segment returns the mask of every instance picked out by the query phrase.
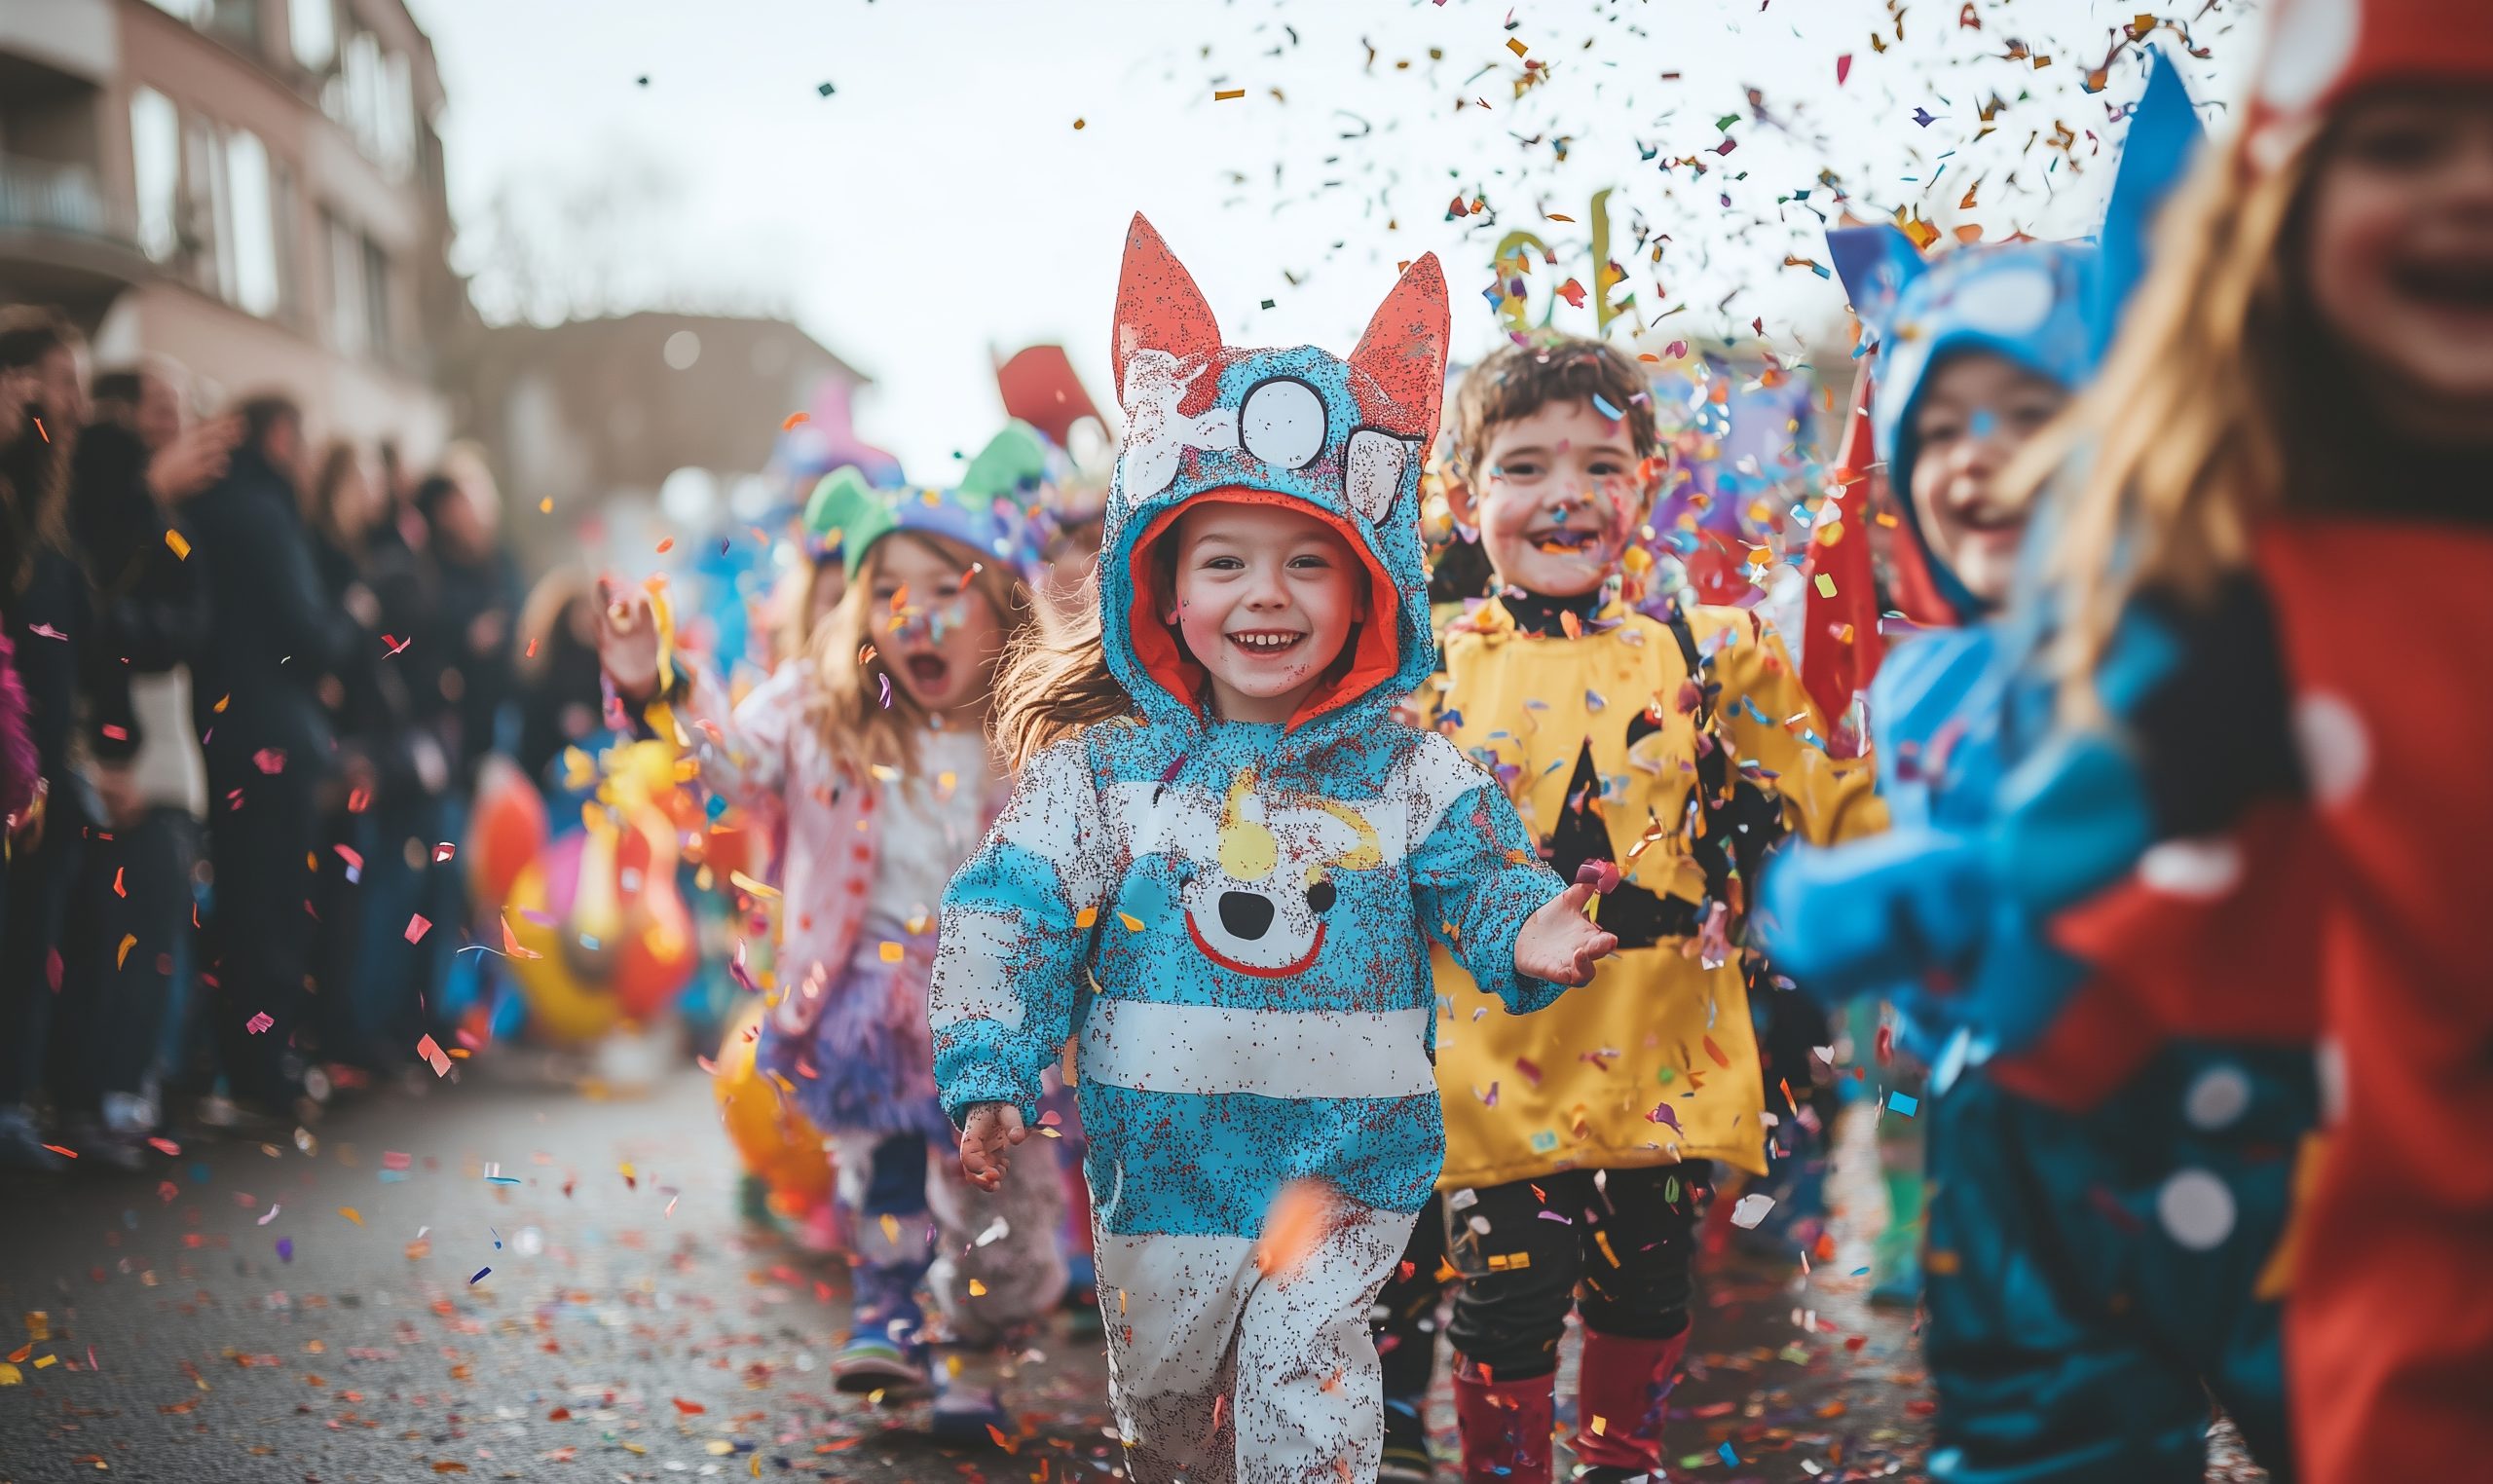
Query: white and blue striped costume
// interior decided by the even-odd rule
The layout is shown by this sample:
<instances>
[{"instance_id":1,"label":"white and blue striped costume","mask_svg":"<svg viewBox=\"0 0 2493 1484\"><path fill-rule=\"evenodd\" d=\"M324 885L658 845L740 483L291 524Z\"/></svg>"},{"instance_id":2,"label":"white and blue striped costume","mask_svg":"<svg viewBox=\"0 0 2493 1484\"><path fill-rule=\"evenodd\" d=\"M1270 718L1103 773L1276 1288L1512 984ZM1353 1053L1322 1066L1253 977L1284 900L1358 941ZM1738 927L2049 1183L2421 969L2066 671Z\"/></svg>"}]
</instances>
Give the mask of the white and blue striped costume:
<instances>
[{"instance_id":1,"label":"white and blue striped costume","mask_svg":"<svg viewBox=\"0 0 2493 1484\"><path fill-rule=\"evenodd\" d=\"M1366 1306L1395 1264L1442 1162L1443 1123L1431 1058L1434 1002L1427 938L1440 939L1519 1012L1548 1003L1559 986L1514 976L1513 941L1525 918L1562 890L1493 780L1443 739L1397 723L1389 712L1432 671L1433 650L1416 517L1422 438L1385 430L1418 421L1364 368L1378 326L1349 362L1318 350L1188 349L1121 309L1122 390L1130 421L1101 554L1101 606L1109 661L1143 720L1097 726L1035 757L985 845L955 875L944 902L932 998L937 1083L955 1121L977 1101L1010 1101L1035 1122L1041 1075L1074 1042L1116 1404L1135 1478L1278 1479L1374 1477L1382 1426ZM1358 538L1381 581L1369 621L1393 624L1393 644L1354 636L1354 654L1392 662L1335 706L1285 727L1209 721L1189 693L1176 653L1142 655L1159 625L1132 582L1172 513L1189 499L1241 490L1301 501ZM1328 1237L1293 1275L1259 1279L1252 1251L1276 1195L1305 1177L1339 1193ZM1131 297L1139 254L1166 251L1138 219L1126 273ZM1422 275L1417 267L1378 315L1383 326Z\"/></svg>"}]
</instances>

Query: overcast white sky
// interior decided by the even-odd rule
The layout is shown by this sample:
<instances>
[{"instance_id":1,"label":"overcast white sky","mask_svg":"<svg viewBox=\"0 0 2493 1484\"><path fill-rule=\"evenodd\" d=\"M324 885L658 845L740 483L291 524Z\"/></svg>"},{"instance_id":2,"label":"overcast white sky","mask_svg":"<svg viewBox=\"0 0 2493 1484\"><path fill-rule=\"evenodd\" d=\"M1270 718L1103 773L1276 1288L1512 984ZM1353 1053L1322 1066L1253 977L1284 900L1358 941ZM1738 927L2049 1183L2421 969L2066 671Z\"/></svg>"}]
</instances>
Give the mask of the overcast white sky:
<instances>
[{"instance_id":1,"label":"overcast white sky","mask_svg":"<svg viewBox=\"0 0 2493 1484\"><path fill-rule=\"evenodd\" d=\"M1612 255L1627 266L1639 312L1670 335L1744 328L1757 316L1781 352L1838 322L1842 292L1785 256L1825 258L1814 209L1837 210L1829 170L1860 213L1913 205L1934 221L2066 236L2091 229L2110 172L2057 164L2047 136L2065 121L2082 167L2144 76L2135 56L2115 62L2103 93L2079 91L2143 0L1911 0L1898 22L1885 0L410 0L435 46L450 102L441 123L464 266L490 314L513 311L491 242L498 197L567 278L553 300L779 308L877 382L860 423L920 480L946 480L1001 419L988 355L1048 339L1065 343L1096 396L1107 396L1105 343L1125 221L1143 210L1196 275L1234 341L1350 346L1403 259L1438 251L1454 294L1458 356L1494 345L1500 326L1480 293L1499 236L1532 229L1559 252L1537 293L1571 276L1589 286L1589 195L1611 187ZM2259 18L2253 0L2219 0L2190 34L2212 56L2180 59L2202 103L2230 103L2255 55ZM1456 194L1485 196L1495 219L1444 219ZM1526 58L1549 65L1549 81L1515 97ZM1669 238L1656 268L1638 228ZM1557 322L1589 331L1590 304ZM1976 113L2000 98L1989 138Z\"/></svg>"}]
</instances>

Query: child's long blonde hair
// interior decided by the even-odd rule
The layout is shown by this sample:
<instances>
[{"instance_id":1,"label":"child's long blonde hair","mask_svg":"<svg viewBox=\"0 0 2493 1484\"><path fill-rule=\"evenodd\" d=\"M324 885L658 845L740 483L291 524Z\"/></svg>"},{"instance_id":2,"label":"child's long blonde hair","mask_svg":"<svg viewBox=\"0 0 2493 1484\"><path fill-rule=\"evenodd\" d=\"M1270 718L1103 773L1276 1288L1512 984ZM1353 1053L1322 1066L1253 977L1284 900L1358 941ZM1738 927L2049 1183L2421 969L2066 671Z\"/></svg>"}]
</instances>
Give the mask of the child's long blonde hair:
<instances>
[{"instance_id":1,"label":"child's long blonde hair","mask_svg":"<svg viewBox=\"0 0 2493 1484\"><path fill-rule=\"evenodd\" d=\"M883 555L895 541L911 541L968 575L967 589L986 599L1004 627L1006 653L1017 651L1034 622L1035 607L1026 586L1004 566L949 538L927 532L902 530L880 538L866 554L840 601L809 636L804 652L812 664L817 690L814 719L828 755L860 775L876 764L910 772L916 766L915 739L932 721L889 668L880 648L889 631L889 618L873 596ZM886 685L891 698L887 708L882 699ZM860 657L871 645L874 653Z\"/></svg>"},{"instance_id":2,"label":"child's long blonde hair","mask_svg":"<svg viewBox=\"0 0 2493 1484\"><path fill-rule=\"evenodd\" d=\"M1073 617L1052 615L1023 627L1008 647L995 683L989 727L998 751L1016 770L1043 749L1091 725L1131 719L1137 714L1135 702L1108 666L1098 596L1098 573L1096 569L1084 586Z\"/></svg>"},{"instance_id":3,"label":"child's long blonde hair","mask_svg":"<svg viewBox=\"0 0 2493 1484\"><path fill-rule=\"evenodd\" d=\"M2326 358L2300 278L2301 225L2309 185L2328 144L2317 141L2273 169L2256 168L2239 138L2230 149L2211 151L2158 228L2157 267L2141 288L2099 379L2065 415L2023 449L2003 477L2007 487L2030 493L2060 473L2070 481L2060 497L2059 541L2047 569L2055 587L2071 595L2056 653L2063 713L2082 722L2100 713L2092 682L2123 612L2140 591L2170 592L2187 603L2205 599L2222 576L2247 565L2257 519L2323 476L2313 465L2335 456L2311 409L2319 404L2314 382Z\"/></svg>"}]
</instances>

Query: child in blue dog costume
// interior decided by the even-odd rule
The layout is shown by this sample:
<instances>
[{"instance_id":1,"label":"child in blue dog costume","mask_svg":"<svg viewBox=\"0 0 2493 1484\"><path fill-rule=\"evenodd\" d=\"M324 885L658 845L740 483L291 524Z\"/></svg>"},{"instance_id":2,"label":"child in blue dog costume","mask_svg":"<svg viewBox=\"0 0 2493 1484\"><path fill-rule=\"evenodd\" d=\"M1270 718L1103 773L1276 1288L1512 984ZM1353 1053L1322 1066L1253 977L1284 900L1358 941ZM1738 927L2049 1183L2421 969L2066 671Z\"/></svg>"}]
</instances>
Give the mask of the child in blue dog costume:
<instances>
[{"instance_id":1,"label":"child in blue dog costume","mask_svg":"<svg viewBox=\"0 0 2493 1484\"><path fill-rule=\"evenodd\" d=\"M1114 1406L1135 1481L1374 1478L1382 1447L1381 1378L1366 1317L1440 1170L1444 1134L1432 1057L1433 939L1518 1011L1545 1005L1616 944L1581 914L1590 887L1561 888L1494 780L1442 738L1396 723L1390 714L1433 669L1417 482L1442 390L1448 305L1433 258L1411 265L1347 361L1316 349L1231 349L1191 278L1138 216L1128 239L1112 356L1128 428L1106 515L1097 631L1023 649L997 683L996 730L1024 762L1014 799L944 898L933 995L936 1074L945 1110L962 1127L962 1169L986 1184L1037 1121L1042 1071L1073 1050Z\"/></svg>"},{"instance_id":2,"label":"child in blue dog costume","mask_svg":"<svg viewBox=\"0 0 2493 1484\"><path fill-rule=\"evenodd\" d=\"M2065 1111L2010 1090L1984 1061L2011 997L1959 994L1941 947L1902 931L1888 889L1922 868L1928 839L1985 826L2000 780L2049 726L2049 699L2016 666L2039 643L2038 622L2023 612L2001 618L2025 517L1993 486L2006 453L2093 373L2137 265L2144 221L2198 132L2178 80L2161 60L2134 123L2100 244L2015 243L1967 249L1927 267L1892 227L1836 233L1835 255L1877 350L1873 432L1907 522L1900 567L1919 567L1961 626L1902 646L1876 677L1870 707L1892 835L1847 846L1792 848L1767 873L1764 897L1774 960L1805 988L1827 999L1881 994L1904 1013L1907 1049L1930 1063L1925 1348L1940 1401L1931 1475L1953 1484L2195 1484L2204 1471L2208 1391L2221 1400L2274 1478L2288 1478L2278 1305L2259 1289L2287 1218L2293 1151L2317 1113L2308 1056L2232 1047L2171 1045L2090 1112Z\"/></svg>"}]
</instances>

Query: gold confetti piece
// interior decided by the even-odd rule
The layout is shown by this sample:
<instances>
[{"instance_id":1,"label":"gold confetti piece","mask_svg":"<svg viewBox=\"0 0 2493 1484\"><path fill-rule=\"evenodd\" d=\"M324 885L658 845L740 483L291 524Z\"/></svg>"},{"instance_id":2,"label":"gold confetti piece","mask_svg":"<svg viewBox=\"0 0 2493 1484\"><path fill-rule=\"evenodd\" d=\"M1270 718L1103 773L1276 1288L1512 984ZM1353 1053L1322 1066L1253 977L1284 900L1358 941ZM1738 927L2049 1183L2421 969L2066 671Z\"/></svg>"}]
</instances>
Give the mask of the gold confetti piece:
<instances>
[{"instance_id":1,"label":"gold confetti piece","mask_svg":"<svg viewBox=\"0 0 2493 1484\"><path fill-rule=\"evenodd\" d=\"M1076 916L1076 925L1078 929L1087 930L1096 923L1098 916L1098 909L1090 907L1078 909Z\"/></svg>"},{"instance_id":2,"label":"gold confetti piece","mask_svg":"<svg viewBox=\"0 0 2493 1484\"><path fill-rule=\"evenodd\" d=\"M120 942L116 961L117 969L125 965L131 949L137 941L135 935L126 934Z\"/></svg>"},{"instance_id":3,"label":"gold confetti piece","mask_svg":"<svg viewBox=\"0 0 2493 1484\"><path fill-rule=\"evenodd\" d=\"M541 513L550 513L554 504L550 496L540 499L539 507Z\"/></svg>"},{"instance_id":4,"label":"gold confetti piece","mask_svg":"<svg viewBox=\"0 0 2493 1484\"><path fill-rule=\"evenodd\" d=\"M889 941L879 942L877 950L880 961L893 964L901 962L905 955L905 949L900 943Z\"/></svg>"},{"instance_id":5,"label":"gold confetti piece","mask_svg":"<svg viewBox=\"0 0 2493 1484\"><path fill-rule=\"evenodd\" d=\"M356 1208L350 1206L343 1206L338 1208L338 1214L358 1226L363 1224L361 1215Z\"/></svg>"},{"instance_id":6,"label":"gold confetti piece","mask_svg":"<svg viewBox=\"0 0 2493 1484\"><path fill-rule=\"evenodd\" d=\"M1116 915L1129 932L1140 932L1145 925L1139 919L1119 909Z\"/></svg>"},{"instance_id":7,"label":"gold confetti piece","mask_svg":"<svg viewBox=\"0 0 2493 1484\"><path fill-rule=\"evenodd\" d=\"M165 534L165 542L178 559L186 560L192 548L191 543L176 530L167 529Z\"/></svg>"},{"instance_id":8,"label":"gold confetti piece","mask_svg":"<svg viewBox=\"0 0 2493 1484\"><path fill-rule=\"evenodd\" d=\"M1830 574L1821 573L1816 575L1815 582L1816 590L1821 597L1832 599L1836 596L1837 590L1833 577Z\"/></svg>"},{"instance_id":9,"label":"gold confetti piece","mask_svg":"<svg viewBox=\"0 0 2493 1484\"><path fill-rule=\"evenodd\" d=\"M739 871L729 871L729 881L739 890L762 900L779 900L782 895L779 890L745 874Z\"/></svg>"},{"instance_id":10,"label":"gold confetti piece","mask_svg":"<svg viewBox=\"0 0 2493 1484\"><path fill-rule=\"evenodd\" d=\"M969 1280L968 1290L971 1297L985 1297L988 1290L982 1280L974 1278Z\"/></svg>"},{"instance_id":11,"label":"gold confetti piece","mask_svg":"<svg viewBox=\"0 0 2493 1484\"><path fill-rule=\"evenodd\" d=\"M1513 54L1520 57L1526 56L1529 48L1517 38L1509 37L1506 44Z\"/></svg>"},{"instance_id":12,"label":"gold confetti piece","mask_svg":"<svg viewBox=\"0 0 2493 1484\"><path fill-rule=\"evenodd\" d=\"M1216 90L1213 95L1215 101L1231 100L1244 97L1246 90L1242 89Z\"/></svg>"}]
</instances>

